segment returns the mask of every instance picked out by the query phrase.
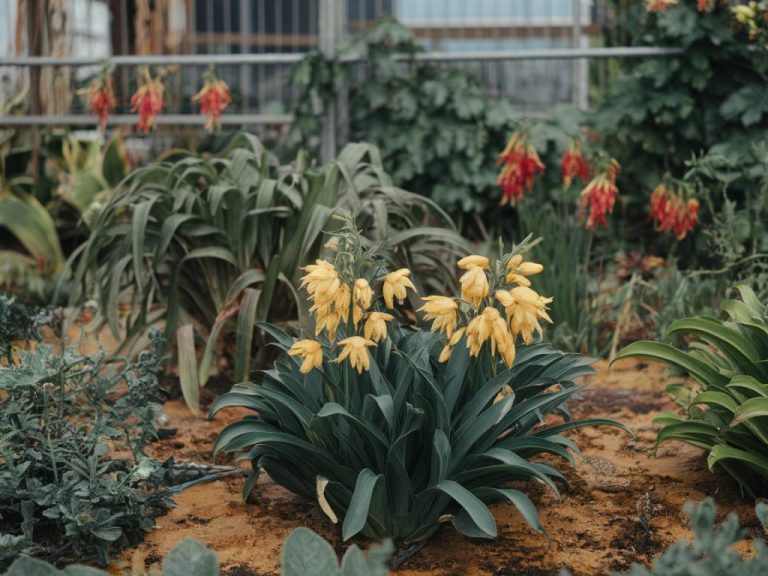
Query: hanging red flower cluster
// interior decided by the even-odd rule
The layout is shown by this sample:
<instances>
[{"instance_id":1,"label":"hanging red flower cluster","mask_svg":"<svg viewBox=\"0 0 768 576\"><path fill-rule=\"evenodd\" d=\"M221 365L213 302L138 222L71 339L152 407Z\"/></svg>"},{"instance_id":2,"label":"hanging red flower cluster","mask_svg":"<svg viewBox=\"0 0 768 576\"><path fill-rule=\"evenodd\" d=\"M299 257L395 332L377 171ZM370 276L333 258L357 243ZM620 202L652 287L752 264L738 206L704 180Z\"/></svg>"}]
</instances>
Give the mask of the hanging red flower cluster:
<instances>
[{"instance_id":1,"label":"hanging red flower cluster","mask_svg":"<svg viewBox=\"0 0 768 576\"><path fill-rule=\"evenodd\" d=\"M668 183L661 183L652 192L650 204L650 216L656 225L656 230L673 234L678 240L682 240L694 229L698 222L699 201L692 196L689 186L684 183L670 180Z\"/></svg>"},{"instance_id":2,"label":"hanging red flower cluster","mask_svg":"<svg viewBox=\"0 0 768 576\"><path fill-rule=\"evenodd\" d=\"M146 134L150 132L154 126L155 116L161 112L164 106L164 86L160 77L153 78L150 73L148 68L143 68L139 76L140 86L133 95L130 102L131 106L131 111L139 113L139 121L137 127L138 131Z\"/></svg>"},{"instance_id":3,"label":"hanging red flower cluster","mask_svg":"<svg viewBox=\"0 0 768 576\"><path fill-rule=\"evenodd\" d=\"M646 8L648 12L663 12L667 10L678 3L678 0L646 0Z\"/></svg>"},{"instance_id":4,"label":"hanging red flower cluster","mask_svg":"<svg viewBox=\"0 0 768 576\"><path fill-rule=\"evenodd\" d=\"M201 108L201 112L207 117L205 128L210 131L221 127L221 113L228 107L231 102L231 98L228 85L224 81L217 78L211 67L205 74L204 78L205 80L203 88L192 99L193 102L200 102Z\"/></svg>"},{"instance_id":5,"label":"hanging red flower cluster","mask_svg":"<svg viewBox=\"0 0 768 576\"><path fill-rule=\"evenodd\" d=\"M569 189L574 179L578 177L585 183L589 180L589 164L583 155L581 147L577 141L570 138L567 149L562 158L561 164L562 174L565 189Z\"/></svg>"},{"instance_id":6,"label":"hanging red flower cluster","mask_svg":"<svg viewBox=\"0 0 768 576\"><path fill-rule=\"evenodd\" d=\"M620 166L616 160L605 156L597 159L595 173L593 178L581 192L580 214L583 219L586 215L586 227L592 231L601 225L607 227L606 215L612 212L618 193L616 181Z\"/></svg>"},{"instance_id":7,"label":"hanging red flower cluster","mask_svg":"<svg viewBox=\"0 0 768 576\"><path fill-rule=\"evenodd\" d=\"M697 10L700 12L708 12L714 9L715 0L697 0Z\"/></svg>"},{"instance_id":8,"label":"hanging red flower cluster","mask_svg":"<svg viewBox=\"0 0 768 576\"><path fill-rule=\"evenodd\" d=\"M114 95L113 82L111 75L111 68L108 64L104 64L101 68L98 74L88 83L86 87L77 93L86 96L87 105L92 114L99 118L99 129L103 132L106 128L109 114L113 111L117 104L116 99Z\"/></svg>"},{"instance_id":9,"label":"hanging red flower cluster","mask_svg":"<svg viewBox=\"0 0 768 576\"><path fill-rule=\"evenodd\" d=\"M499 156L497 162L503 166L497 178L497 184L502 187L503 195L500 204L503 205L508 203L513 206L524 196L524 189L530 192L533 186L533 181L536 175L544 172L545 167L529 140L527 131L521 130L514 132L503 152Z\"/></svg>"}]
</instances>

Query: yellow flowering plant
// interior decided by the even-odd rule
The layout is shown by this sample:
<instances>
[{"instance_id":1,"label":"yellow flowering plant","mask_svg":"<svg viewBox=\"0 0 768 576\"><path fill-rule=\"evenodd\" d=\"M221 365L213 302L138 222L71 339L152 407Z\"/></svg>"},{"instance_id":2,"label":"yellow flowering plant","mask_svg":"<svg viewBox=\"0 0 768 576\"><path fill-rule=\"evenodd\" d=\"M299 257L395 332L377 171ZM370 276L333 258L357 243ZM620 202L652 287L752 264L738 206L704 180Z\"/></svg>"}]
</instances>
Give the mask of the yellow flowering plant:
<instances>
[{"instance_id":1,"label":"yellow flowering plant","mask_svg":"<svg viewBox=\"0 0 768 576\"><path fill-rule=\"evenodd\" d=\"M510 489L510 481L537 480L556 492L564 478L554 465L531 458L545 452L572 461L573 441L562 434L585 425L615 424L607 419L571 421L564 403L580 389L575 380L593 372L589 358L561 352L533 337L540 332L548 301L525 283L542 268L523 259L526 242L493 262L480 255L460 260L462 295L427 295L419 312L425 324L415 326L398 312L399 301L411 296L414 285L407 269L389 270L374 246L364 244L351 223L346 223L331 244L334 255L306 266L302 282L314 322L313 332L297 340L275 326L262 325L286 355L264 374L261 382L239 384L212 405L210 416L227 407L242 406L255 413L224 428L215 445L214 452L243 452L254 468L244 487L245 498L254 490L261 470L287 489L315 502L333 524L341 520L344 540L360 534L375 539L389 537L402 544L423 541L448 522L466 536L492 538L498 534L488 503L509 501L535 530L543 531L535 506L519 485Z\"/></svg>"},{"instance_id":2,"label":"yellow flowering plant","mask_svg":"<svg viewBox=\"0 0 768 576\"><path fill-rule=\"evenodd\" d=\"M480 357L482 352L491 357L490 365L495 374L496 365L491 359L500 358L508 368L512 367L515 359L518 337L526 344L531 344L535 334L542 335L541 321L552 322L546 307L553 300L540 295L532 289L530 277L543 271L543 265L525 260L523 255L530 247L530 237L506 254L502 243L499 247L499 253L503 255L493 262L483 255L470 255L458 261L457 266L463 273L460 278L461 293L459 298L438 295L423 297L424 305L417 310L422 312L425 320L432 322L431 331L444 334L445 344L439 358L439 362L447 362L455 348L462 341L469 350L471 357Z\"/></svg>"}]
</instances>

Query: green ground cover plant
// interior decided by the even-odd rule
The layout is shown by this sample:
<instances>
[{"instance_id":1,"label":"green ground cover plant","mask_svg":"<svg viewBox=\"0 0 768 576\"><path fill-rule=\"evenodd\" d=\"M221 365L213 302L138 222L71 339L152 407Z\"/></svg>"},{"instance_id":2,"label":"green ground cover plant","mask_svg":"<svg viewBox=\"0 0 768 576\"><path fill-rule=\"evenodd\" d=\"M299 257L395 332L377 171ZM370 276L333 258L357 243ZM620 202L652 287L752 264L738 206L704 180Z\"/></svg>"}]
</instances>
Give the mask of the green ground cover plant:
<instances>
[{"instance_id":1,"label":"green ground cover plant","mask_svg":"<svg viewBox=\"0 0 768 576\"><path fill-rule=\"evenodd\" d=\"M0 292L0 365L10 366L14 361L14 344L21 341L38 341L41 336L41 328L47 326L55 328L57 323L53 313L47 309L22 303L16 296Z\"/></svg>"},{"instance_id":2,"label":"green ground cover plant","mask_svg":"<svg viewBox=\"0 0 768 576\"><path fill-rule=\"evenodd\" d=\"M624 347L615 359L640 358L663 362L691 376L697 384L674 384L669 389L681 407L682 414L662 413L654 420L662 426L657 438L659 443L672 440L682 441L707 450L709 467L718 466L735 479L746 493L753 498L765 495L768 487L768 461L765 456L768 439L765 417L768 412L768 318L765 306L747 285L735 286L742 299L727 299L722 302L722 313L720 317L699 316L677 320L669 326L668 337L680 337L684 345L678 346L664 342L640 341Z\"/></svg>"},{"instance_id":3,"label":"green ground cover plant","mask_svg":"<svg viewBox=\"0 0 768 576\"><path fill-rule=\"evenodd\" d=\"M170 506L169 493L146 489L146 481L158 472L160 464L144 457L142 451L145 445L157 437L155 419L162 412L161 403L165 397L156 376L161 360L162 338L154 332L151 347L135 361L106 361L106 354L83 355L73 347L60 350L39 343L33 352L21 351L18 363L0 370L0 540L0 562L5 562L24 549L42 557L88 559L105 565L112 551L137 543L153 525L152 515Z\"/></svg>"}]
</instances>

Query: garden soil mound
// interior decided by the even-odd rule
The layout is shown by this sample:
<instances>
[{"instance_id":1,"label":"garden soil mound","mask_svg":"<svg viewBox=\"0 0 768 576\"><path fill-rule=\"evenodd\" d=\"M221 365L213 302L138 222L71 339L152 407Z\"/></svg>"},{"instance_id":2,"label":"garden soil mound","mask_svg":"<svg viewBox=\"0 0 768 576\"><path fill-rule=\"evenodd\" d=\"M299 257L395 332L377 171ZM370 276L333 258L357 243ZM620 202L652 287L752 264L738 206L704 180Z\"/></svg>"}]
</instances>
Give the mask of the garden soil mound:
<instances>
[{"instance_id":1,"label":"garden soil mound","mask_svg":"<svg viewBox=\"0 0 768 576\"><path fill-rule=\"evenodd\" d=\"M571 484L563 488L561 498L533 484L528 487L550 539L531 530L512 506L504 503L492 506L500 532L496 541L475 541L464 538L447 525L395 573L404 576L550 576L567 567L575 576L597 576L628 568L633 562L648 563L673 541L690 536L682 505L713 495L722 516L736 510L745 525L757 531L752 505L742 499L734 483L724 475L709 473L702 451L679 443L663 444L654 455L657 426L651 422L656 412L676 409L664 390L670 379L661 367L626 361L609 370L606 363L600 363L592 384L571 405L575 417L610 417L626 423L636 437L614 428L590 428L571 434L583 450L574 469L564 463L560 464ZM241 493L243 478L233 478L195 486L176 497L177 507L157 520L157 527L138 548L125 551L114 569L133 568L137 573L156 564L184 537L195 538L218 552L224 575L279 575L281 543L294 528L306 525L326 537L341 554L346 546L341 540L338 527L332 525L315 504L301 500L263 476L251 504L243 504ZM167 403L166 410L179 434L152 446L150 455L163 459L172 456L178 461L210 462L213 442L224 425L242 417L243 410L225 410L212 422L191 416L180 399Z\"/></svg>"}]
</instances>

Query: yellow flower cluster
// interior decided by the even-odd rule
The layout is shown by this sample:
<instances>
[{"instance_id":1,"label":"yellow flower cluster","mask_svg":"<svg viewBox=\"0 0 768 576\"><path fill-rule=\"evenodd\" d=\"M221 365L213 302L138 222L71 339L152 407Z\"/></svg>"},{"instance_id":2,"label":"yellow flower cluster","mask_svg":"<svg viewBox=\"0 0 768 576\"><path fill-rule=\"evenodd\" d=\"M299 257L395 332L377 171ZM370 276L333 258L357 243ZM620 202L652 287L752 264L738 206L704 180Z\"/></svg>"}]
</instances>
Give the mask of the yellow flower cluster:
<instances>
[{"instance_id":1,"label":"yellow flower cluster","mask_svg":"<svg viewBox=\"0 0 768 576\"><path fill-rule=\"evenodd\" d=\"M447 341L439 359L441 363L448 361L454 348L464 339L471 356L477 357L487 342L492 356L499 356L510 368L514 363L518 335L527 344L533 340L535 333L542 334L541 320L552 322L546 310L552 299L541 296L531 288L530 277L544 270L541 264L525 261L519 253L496 263L493 270L489 258L478 255L467 256L456 263L463 272L460 278L461 298L439 295L423 297L424 304L418 309L431 324L432 332L445 334ZM334 342L339 324L346 324L345 337L337 343L341 350L334 362L348 361L360 374L370 369L369 349L388 337L387 323L394 320L394 316L386 312L371 309L376 298L373 288L365 278L354 278L355 274L339 272L333 264L322 259L306 267L301 286L307 291L311 303L310 312L314 317L316 335L326 332L330 341ZM415 290L407 268L385 274L381 283L381 295L387 308L393 310L396 300L402 303L407 296L407 289ZM300 370L304 375L323 365L323 347L317 340L305 339L297 341L288 353L303 359Z\"/></svg>"},{"instance_id":2,"label":"yellow flower cluster","mask_svg":"<svg viewBox=\"0 0 768 576\"><path fill-rule=\"evenodd\" d=\"M515 341L519 334L526 344L531 342L535 332L542 333L541 320L552 322L545 308L553 299L543 297L530 288L531 283L528 277L539 273L544 269L541 264L524 261L522 255L515 255L509 258L506 269L498 265L505 273L498 279L490 272L491 264L488 258L476 254L459 260L457 266L466 272L460 277L461 299L471 306L466 327L458 328L460 307L458 300L445 296L429 296L422 299L426 302L418 311L423 312L425 320L432 321L431 331L445 333L448 340L440 356L441 363L448 360L454 347L466 336L466 344L472 357L478 356L484 344L489 343L492 356L499 355L508 366L512 366L516 354ZM499 309L498 304L503 308L504 317Z\"/></svg>"},{"instance_id":3,"label":"yellow flower cluster","mask_svg":"<svg viewBox=\"0 0 768 576\"><path fill-rule=\"evenodd\" d=\"M323 260L318 260L302 269L307 273L302 278L301 288L306 289L311 306L309 310L315 320L315 335L319 336L325 330L330 341L334 341L340 323L349 323L349 313L352 308L352 323L355 333L338 342L341 352L335 361L340 363L346 360L360 373L370 368L367 348L387 338L387 322L394 320L394 316L384 312L370 311L374 301L374 292L366 278L357 278L352 282L345 282L333 263ZM382 295L388 309L394 308L394 299L402 303L407 295L407 289L415 290L408 269L400 269L385 275L382 284ZM305 374L316 368L321 368L323 359L321 344L314 340L298 340L289 351L289 355L304 358L300 371ZM360 334L358 325L365 320Z\"/></svg>"},{"instance_id":4,"label":"yellow flower cluster","mask_svg":"<svg viewBox=\"0 0 768 576\"><path fill-rule=\"evenodd\" d=\"M768 24L768 3L764 2L758 2L753 0L745 4L738 4L731 7L731 11L735 19L741 27L745 28L748 34L749 40L754 40L760 36L761 32L761 28Z\"/></svg>"}]
</instances>

